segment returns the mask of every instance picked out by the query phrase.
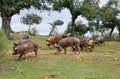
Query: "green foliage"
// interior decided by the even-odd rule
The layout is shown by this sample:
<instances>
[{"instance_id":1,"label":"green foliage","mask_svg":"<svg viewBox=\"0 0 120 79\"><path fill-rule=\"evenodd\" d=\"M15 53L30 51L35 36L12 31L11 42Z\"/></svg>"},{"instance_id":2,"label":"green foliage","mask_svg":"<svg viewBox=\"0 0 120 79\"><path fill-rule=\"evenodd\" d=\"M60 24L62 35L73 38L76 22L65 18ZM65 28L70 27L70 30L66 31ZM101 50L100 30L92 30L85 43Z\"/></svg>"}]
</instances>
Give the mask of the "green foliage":
<instances>
[{"instance_id":1,"label":"green foliage","mask_svg":"<svg viewBox=\"0 0 120 79\"><path fill-rule=\"evenodd\" d=\"M76 0L56 0L53 5L53 10L61 11L62 9L67 8L70 12L72 16L72 25L71 23L72 27L71 25L72 29L71 31L73 34L75 30L73 29L75 28L74 25L76 19L81 13L81 8L80 10L82 3L82 1Z\"/></svg>"},{"instance_id":2,"label":"green foliage","mask_svg":"<svg viewBox=\"0 0 120 79\"><path fill-rule=\"evenodd\" d=\"M51 33L57 33L57 30L55 31L57 24L59 26L63 25L64 22L60 20L57 20L52 23L48 23L51 25L51 30L49 34L49 36L53 34Z\"/></svg>"},{"instance_id":3,"label":"green foliage","mask_svg":"<svg viewBox=\"0 0 120 79\"><path fill-rule=\"evenodd\" d=\"M93 20L96 16L98 13L99 7L98 3L99 5L99 0L86 0L82 1L78 0L56 0L53 5L53 10L61 11L62 9L67 8L70 12L72 16L72 20L70 25L72 25L68 27L71 29L71 33L73 33L70 35L74 35L75 31L76 33L75 27L76 29L75 25L75 21L79 15L81 15L87 19L89 21ZM83 27L84 29L84 26Z\"/></svg>"},{"instance_id":4,"label":"green foliage","mask_svg":"<svg viewBox=\"0 0 120 79\"><path fill-rule=\"evenodd\" d=\"M45 7L47 7L46 2L49 2L49 0L0 0L0 13L2 20L2 28L3 28L5 32L7 37L10 38L9 34L11 29L10 28L10 24L12 16L18 13L20 13L20 10L25 9L30 9L31 7L32 6L36 8L37 9L41 10L45 9L43 10L47 9L47 10L49 9Z\"/></svg>"},{"instance_id":5,"label":"green foliage","mask_svg":"<svg viewBox=\"0 0 120 79\"><path fill-rule=\"evenodd\" d=\"M96 11L97 8L91 5L84 5L81 7L82 11L82 16L85 17L88 21L92 20L96 17L97 13L97 9Z\"/></svg>"},{"instance_id":6,"label":"green foliage","mask_svg":"<svg viewBox=\"0 0 120 79\"><path fill-rule=\"evenodd\" d=\"M21 19L21 23L25 24L29 26L28 32L30 32L31 28L32 25L35 24L40 24L42 20L42 17L38 16L40 15L35 14L31 13L33 14L27 14L27 15L22 17Z\"/></svg>"},{"instance_id":7,"label":"green foliage","mask_svg":"<svg viewBox=\"0 0 120 79\"><path fill-rule=\"evenodd\" d=\"M5 53L7 49L6 50L7 42L8 41L6 36L3 30L0 29L0 58L1 58L7 53Z\"/></svg>"},{"instance_id":8,"label":"green foliage","mask_svg":"<svg viewBox=\"0 0 120 79\"><path fill-rule=\"evenodd\" d=\"M64 22L60 20L56 20L56 21L52 23L55 25L62 25L63 23Z\"/></svg>"},{"instance_id":9,"label":"green foliage","mask_svg":"<svg viewBox=\"0 0 120 79\"><path fill-rule=\"evenodd\" d=\"M75 24L75 33L73 33L75 36L76 34L78 38L78 36L83 36L89 29L89 27L81 22L82 21L77 21ZM72 28L71 23L69 23L65 32L71 34L72 34L71 32Z\"/></svg>"},{"instance_id":10,"label":"green foliage","mask_svg":"<svg viewBox=\"0 0 120 79\"><path fill-rule=\"evenodd\" d=\"M29 9L31 7L29 6L36 5L40 5L39 0L0 0L0 3L3 5L0 5L0 12L3 12L7 14L5 15L12 16L15 14L20 12L20 10L25 8Z\"/></svg>"},{"instance_id":11,"label":"green foliage","mask_svg":"<svg viewBox=\"0 0 120 79\"><path fill-rule=\"evenodd\" d=\"M113 33L110 37L109 34L104 34L106 40L109 41L119 41L120 43L120 39L118 34L117 33Z\"/></svg>"},{"instance_id":12,"label":"green foliage","mask_svg":"<svg viewBox=\"0 0 120 79\"><path fill-rule=\"evenodd\" d=\"M107 7L102 7L101 12L101 19L106 22L106 21L110 21L111 19L115 18L116 14L115 8L109 7L111 6L105 6Z\"/></svg>"},{"instance_id":13,"label":"green foliage","mask_svg":"<svg viewBox=\"0 0 120 79\"><path fill-rule=\"evenodd\" d=\"M34 36L38 35L38 30L35 28L37 27L33 27L29 32L30 35Z\"/></svg>"},{"instance_id":14,"label":"green foliage","mask_svg":"<svg viewBox=\"0 0 120 79\"><path fill-rule=\"evenodd\" d=\"M120 7L120 0L109 0L107 4L111 6Z\"/></svg>"},{"instance_id":15,"label":"green foliage","mask_svg":"<svg viewBox=\"0 0 120 79\"><path fill-rule=\"evenodd\" d=\"M35 14L31 13L33 14L27 14L27 15L22 17L21 19L21 23L25 24L30 26L34 24L40 24L42 20L42 17L38 16L40 15Z\"/></svg>"},{"instance_id":16,"label":"green foliage","mask_svg":"<svg viewBox=\"0 0 120 79\"><path fill-rule=\"evenodd\" d=\"M102 25L102 27L106 28L111 30L109 35L111 36L114 29L116 27L120 26L119 21L117 20L119 20L118 16L120 12L120 8L119 10L120 5L119 7L120 1L118 0L109 0L106 5L101 8L100 14Z\"/></svg>"}]
</instances>

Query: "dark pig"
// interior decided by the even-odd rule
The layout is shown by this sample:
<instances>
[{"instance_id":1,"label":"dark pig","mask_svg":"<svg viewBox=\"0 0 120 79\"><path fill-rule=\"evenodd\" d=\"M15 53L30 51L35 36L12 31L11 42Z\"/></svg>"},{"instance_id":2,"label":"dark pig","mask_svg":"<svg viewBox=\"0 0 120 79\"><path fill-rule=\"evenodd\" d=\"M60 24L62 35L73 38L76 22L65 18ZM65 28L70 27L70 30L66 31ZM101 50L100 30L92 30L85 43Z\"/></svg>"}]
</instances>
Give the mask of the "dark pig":
<instances>
[{"instance_id":1,"label":"dark pig","mask_svg":"<svg viewBox=\"0 0 120 79\"><path fill-rule=\"evenodd\" d=\"M81 49L82 50L84 49L82 48L87 46L87 44L84 40L80 40L80 45L79 46Z\"/></svg>"},{"instance_id":2,"label":"dark pig","mask_svg":"<svg viewBox=\"0 0 120 79\"><path fill-rule=\"evenodd\" d=\"M89 37L82 39L80 39L80 43L79 47L80 47L82 51L84 49L82 48L87 48L88 43L91 38L87 38Z\"/></svg>"},{"instance_id":3,"label":"dark pig","mask_svg":"<svg viewBox=\"0 0 120 79\"><path fill-rule=\"evenodd\" d=\"M78 38L74 37L69 37L61 39L56 47L57 48L57 52L54 54L58 54L57 53L62 51L63 48L66 55L67 52L66 49L67 47L71 47L75 49L75 51L78 51L79 49L80 40ZM80 51L79 50L79 52L80 52ZM76 52L75 53L76 55Z\"/></svg>"},{"instance_id":4,"label":"dark pig","mask_svg":"<svg viewBox=\"0 0 120 79\"><path fill-rule=\"evenodd\" d=\"M14 48L13 52L14 50L13 54L12 52L13 55L20 54L18 59L19 59L24 55L26 60L26 57L27 59L26 54L34 51L36 56L37 56L38 46L39 45L33 42L27 42L29 43L25 43Z\"/></svg>"},{"instance_id":5,"label":"dark pig","mask_svg":"<svg viewBox=\"0 0 120 79\"><path fill-rule=\"evenodd\" d=\"M65 38L69 36L67 34L63 34L62 37L63 38Z\"/></svg>"},{"instance_id":6,"label":"dark pig","mask_svg":"<svg viewBox=\"0 0 120 79\"><path fill-rule=\"evenodd\" d=\"M97 37L95 41L95 44L99 45L100 43L100 45L105 44L105 38L102 36L98 37Z\"/></svg>"}]
</instances>

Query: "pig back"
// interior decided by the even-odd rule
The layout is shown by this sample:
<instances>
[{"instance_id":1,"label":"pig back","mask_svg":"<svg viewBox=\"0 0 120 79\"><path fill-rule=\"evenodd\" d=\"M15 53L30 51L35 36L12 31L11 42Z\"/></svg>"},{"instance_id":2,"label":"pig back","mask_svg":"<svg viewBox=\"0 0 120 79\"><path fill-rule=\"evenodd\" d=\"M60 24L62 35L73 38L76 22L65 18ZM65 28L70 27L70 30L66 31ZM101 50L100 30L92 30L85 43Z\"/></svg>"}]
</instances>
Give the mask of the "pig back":
<instances>
[{"instance_id":1,"label":"pig back","mask_svg":"<svg viewBox=\"0 0 120 79\"><path fill-rule=\"evenodd\" d=\"M64 38L59 41L58 45L64 47L79 46L80 42L80 40L78 38L74 37L66 37L68 38Z\"/></svg>"},{"instance_id":2,"label":"pig back","mask_svg":"<svg viewBox=\"0 0 120 79\"><path fill-rule=\"evenodd\" d=\"M50 41L54 43L59 41L60 39L60 37L56 35L54 36L50 36L48 39L48 41Z\"/></svg>"},{"instance_id":3,"label":"pig back","mask_svg":"<svg viewBox=\"0 0 120 79\"><path fill-rule=\"evenodd\" d=\"M97 37L95 41L97 43L95 44L104 43L105 42L105 38L102 36L98 37Z\"/></svg>"},{"instance_id":4,"label":"pig back","mask_svg":"<svg viewBox=\"0 0 120 79\"><path fill-rule=\"evenodd\" d=\"M37 52L38 48L38 45L35 43L31 41L31 42L26 43L19 46L14 49L17 49L17 52L20 53L26 53L31 52L36 50Z\"/></svg>"},{"instance_id":5,"label":"pig back","mask_svg":"<svg viewBox=\"0 0 120 79\"><path fill-rule=\"evenodd\" d=\"M13 51L16 47L25 43L31 42L33 40L28 39L24 39L17 42L12 43L14 44L13 49Z\"/></svg>"},{"instance_id":6,"label":"pig back","mask_svg":"<svg viewBox=\"0 0 120 79\"><path fill-rule=\"evenodd\" d=\"M24 39L13 43L15 45L21 45L28 42L33 41L29 39Z\"/></svg>"}]
</instances>

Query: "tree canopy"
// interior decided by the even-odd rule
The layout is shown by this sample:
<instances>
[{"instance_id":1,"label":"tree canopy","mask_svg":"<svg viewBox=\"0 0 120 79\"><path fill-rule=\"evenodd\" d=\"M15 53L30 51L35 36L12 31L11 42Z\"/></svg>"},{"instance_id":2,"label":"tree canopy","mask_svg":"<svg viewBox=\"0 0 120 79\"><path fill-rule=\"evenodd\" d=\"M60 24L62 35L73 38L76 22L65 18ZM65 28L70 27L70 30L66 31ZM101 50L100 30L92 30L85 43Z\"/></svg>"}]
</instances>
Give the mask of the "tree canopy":
<instances>
[{"instance_id":1,"label":"tree canopy","mask_svg":"<svg viewBox=\"0 0 120 79\"><path fill-rule=\"evenodd\" d=\"M99 0L86 0L82 1L78 0L56 0L53 5L53 10L61 11L62 9L67 8L70 12L72 16L71 26L72 30L71 31L72 33L70 34L74 34L75 32L75 21L79 15L81 15L88 19L89 21L90 19L91 21L92 17L93 19L96 14L96 7L98 7Z\"/></svg>"},{"instance_id":2,"label":"tree canopy","mask_svg":"<svg viewBox=\"0 0 120 79\"><path fill-rule=\"evenodd\" d=\"M49 36L51 36L55 29L58 24L59 26L63 25L63 21L59 20L54 21L53 23L49 23L51 26L51 32L50 30Z\"/></svg>"},{"instance_id":3,"label":"tree canopy","mask_svg":"<svg viewBox=\"0 0 120 79\"><path fill-rule=\"evenodd\" d=\"M79 34L79 36L83 36L89 29L89 27L85 24L82 23L82 21L77 21L75 24L75 34ZM71 34L72 29L71 24L70 22L67 27L67 30L65 32L69 34Z\"/></svg>"},{"instance_id":4,"label":"tree canopy","mask_svg":"<svg viewBox=\"0 0 120 79\"><path fill-rule=\"evenodd\" d=\"M42 20L42 17L38 16L40 15L35 14L31 13L33 14L28 14L25 16L21 17L21 23L25 24L29 26L28 32L30 32L30 29L33 24L40 24Z\"/></svg>"},{"instance_id":5,"label":"tree canopy","mask_svg":"<svg viewBox=\"0 0 120 79\"><path fill-rule=\"evenodd\" d=\"M120 2L119 0L109 0L106 5L103 6L100 11L100 15L102 23L102 25L100 26L107 28L111 29L110 30L110 34L109 35L111 36L114 29L116 27L120 26L119 24L119 20L120 20L118 17L118 16L120 13L120 11L118 7L120 6L118 6Z\"/></svg>"},{"instance_id":6,"label":"tree canopy","mask_svg":"<svg viewBox=\"0 0 120 79\"><path fill-rule=\"evenodd\" d=\"M9 33L11 30L10 26L11 22L11 17L16 14L20 12L20 10L26 9L30 9L31 7L31 6L36 8L34 9L37 9L41 11L44 10L48 10L48 11L52 10L59 11L59 12L65 8L67 8L70 12L72 17L71 18L71 22L69 27L71 31L71 34L73 34L79 30L80 32L79 31L80 35L83 31L84 34L83 29L85 31L98 31L103 32L107 29L110 29L110 35L112 35L112 33L115 27L117 27L117 29L119 32L119 37L120 35L120 4L120 0L110 0L102 7L100 7L100 0L0 0L0 13L2 20L2 27L4 30L7 36L9 37ZM79 21L76 26L76 22L75 22L78 16L82 16L82 17L87 19L88 21L87 28L85 27L87 26L81 23ZM59 22L53 23L55 22L49 24L52 26L54 26L53 28L55 28L54 24L55 25L59 25L60 24ZM51 6L52 4L52 8L50 5L50 8L48 7L50 3ZM29 26L31 25L33 24L29 24ZM83 30L81 30L82 28ZM89 30L88 29L89 27ZM88 30L85 30L86 29Z\"/></svg>"},{"instance_id":7,"label":"tree canopy","mask_svg":"<svg viewBox=\"0 0 120 79\"><path fill-rule=\"evenodd\" d=\"M20 12L20 10L26 9L30 9L31 7L32 6L37 8L38 9L43 9L44 8L49 9L45 7L45 2L49 1L47 0L0 0L0 13L2 20L2 28L5 32L8 38L10 38L10 35L9 34L11 30L10 23L11 25L11 17L16 14Z\"/></svg>"}]
</instances>

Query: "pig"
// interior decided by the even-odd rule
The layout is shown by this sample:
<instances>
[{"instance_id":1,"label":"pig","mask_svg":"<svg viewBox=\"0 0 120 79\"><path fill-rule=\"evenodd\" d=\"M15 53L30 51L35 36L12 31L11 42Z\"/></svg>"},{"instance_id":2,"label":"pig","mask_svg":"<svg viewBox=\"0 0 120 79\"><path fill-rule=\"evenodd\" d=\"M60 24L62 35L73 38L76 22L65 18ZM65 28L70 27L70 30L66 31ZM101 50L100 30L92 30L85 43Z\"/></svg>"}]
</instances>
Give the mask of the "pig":
<instances>
[{"instance_id":1,"label":"pig","mask_svg":"<svg viewBox=\"0 0 120 79\"><path fill-rule=\"evenodd\" d=\"M82 51L84 49L82 48L87 48L88 42L91 38L83 38L85 39L80 39L80 43L79 47L80 47Z\"/></svg>"},{"instance_id":2,"label":"pig","mask_svg":"<svg viewBox=\"0 0 120 79\"><path fill-rule=\"evenodd\" d=\"M100 43L100 45L105 44L105 38L102 36L98 37L97 37L95 41L95 44L99 45Z\"/></svg>"},{"instance_id":3,"label":"pig","mask_svg":"<svg viewBox=\"0 0 120 79\"><path fill-rule=\"evenodd\" d=\"M85 48L86 46L87 45L85 41L81 40L80 41L80 45L79 46L81 49L82 51L84 46Z\"/></svg>"},{"instance_id":4,"label":"pig","mask_svg":"<svg viewBox=\"0 0 120 79\"><path fill-rule=\"evenodd\" d=\"M95 44L95 43L94 39L90 39L88 42L88 48L89 52L92 52L94 48Z\"/></svg>"},{"instance_id":5,"label":"pig","mask_svg":"<svg viewBox=\"0 0 120 79\"><path fill-rule=\"evenodd\" d=\"M69 36L67 34L63 34L62 37L63 38L65 38Z\"/></svg>"},{"instance_id":6,"label":"pig","mask_svg":"<svg viewBox=\"0 0 120 79\"><path fill-rule=\"evenodd\" d=\"M14 44L13 49L14 51L14 48L25 43L31 42L33 40L28 39L24 39L17 42L12 43Z\"/></svg>"},{"instance_id":7,"label":"pig","mask_svg":"<svg viewBox=\"0 0 120 79\"><path fill-rule=\"evenodd\" d=\"M53 45L54 48L56 43L57 45L60 40L60 36L56 35L53 36L51 36L46 40L46 44L49 48L51 44L52 45Z\"/></svg>"},{"instance_id":8,"label":"pig","mask_svg":"<svg viewBox=\"0 0 120 79\"><path fill-rule=\"evenodd\" d=\"M66 37L68 38L64 38L59 41L57 47L56 45L56 49L57 49L55 54L59 54L57 53L62 51L63 48L64 50L65 55L67 53L67 49L66 51L67 47L71 47L75 49L75 51L79 51L80 53L79 48L80 40L78 38L74 37ZM76 55L76 52L75 53Z\"/></svg>"},{"instance_id":9,"label":"pig","mask_svg":"<svg viewBox=\"0 0 120 79\"><path fill-rule=\"evenodd\" d=\"M14 48L12 55L15 55L20 54L18 60L24 55L25 57L25 59L27 59L26 54L34 51L36 56L37 56L38 47L38 43L37 45L36 43L31 41L32 42L28 42L18 46Z\"/></svg>"}]
</instances>

